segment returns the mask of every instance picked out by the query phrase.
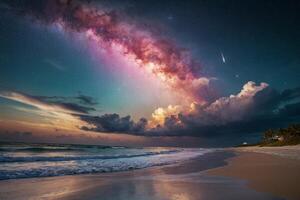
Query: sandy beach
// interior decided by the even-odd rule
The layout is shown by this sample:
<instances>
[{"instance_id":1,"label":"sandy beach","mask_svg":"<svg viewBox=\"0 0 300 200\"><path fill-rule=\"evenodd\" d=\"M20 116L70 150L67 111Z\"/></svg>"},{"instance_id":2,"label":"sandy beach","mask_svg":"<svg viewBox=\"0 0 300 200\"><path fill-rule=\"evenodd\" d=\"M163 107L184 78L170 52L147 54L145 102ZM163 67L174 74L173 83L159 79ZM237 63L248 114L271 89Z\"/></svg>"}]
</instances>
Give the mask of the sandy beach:
<instances>
[{"instance_id":1,"label":"sandy beach","mask_svg":"<svg viewBox=\"0 0 300 200\"><path fill-rule=\"evenodd\" d=\"M296 200L300 198L299 183L300 185L300 145L295 146L275 147L252 147L238 148L234 150L237 154L237 156L228 159L228 165L213 169L207 171L207 174L212 175L238 178L239 179L246 180L249 187L259 191L274 194L275 196L282 197L286 199Z\"/></svg>"},{"instance_id":2,"label":"sandy beach","mask_svg":"<svg viewBox=\"0 0 300 200\"><path fill-rule=\"evenodd\" d=\"M63 200L74 199L87 199L122 200L126 199L137 200L148 200L152 199L159 200L194 200L203 199L220 200L228 199L233 200L248 199L269 200L282 199L273 194L264 191L260 192L248 187L246 180L229 177L225 177L220 173L221 176L215 176L218 171L209 171L209 169L216 168L220 171L222 169L226 169L228 167L218 168L226 164L225 159L241 159L243 155L248 156L248 153L243 153L237 157L233 158L234 153L227 151L220 151L213 153L209 153L194 160L171 166L164 166L126 172L111 173L103 174L68 176L41 178L36 178L0 181L0 199L59 199ZM257 154L250 154L256 156L260 156Z\"/></svg>"}]
</instances>

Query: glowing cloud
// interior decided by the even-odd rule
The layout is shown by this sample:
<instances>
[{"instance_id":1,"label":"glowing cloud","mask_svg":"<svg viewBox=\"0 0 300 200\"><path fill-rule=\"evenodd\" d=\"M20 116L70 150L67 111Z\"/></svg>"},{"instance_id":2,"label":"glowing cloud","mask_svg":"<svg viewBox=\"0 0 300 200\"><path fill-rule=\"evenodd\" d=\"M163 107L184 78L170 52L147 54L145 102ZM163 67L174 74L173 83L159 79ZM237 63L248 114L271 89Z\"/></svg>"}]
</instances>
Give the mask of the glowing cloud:
<instances>
[{"instance_id":1,"label":"glowing cloud","mask_svg":"<svg viewBox=\"0 0 300 200\"><path fill-rule=\"evenodd\" d=\"M86 125L86 123L78 119L79 118L73 115L82 115L86 114L90 111L95 110L92 108L75 104L76 103L58 102L51 102L47 101L44 97L27 95L27 94L16 92L1 92L0 97L4 98L25 104L33 107L36 109L28 108L16 108L22 111L34 114L42 117L47 122L43 126L55 127L59 127L61 129L77 130L79 125L80 126ZM41 126L40 121L34 125ZM78 96L81 97L83 96Z\"/></svg>"}]
</instances>

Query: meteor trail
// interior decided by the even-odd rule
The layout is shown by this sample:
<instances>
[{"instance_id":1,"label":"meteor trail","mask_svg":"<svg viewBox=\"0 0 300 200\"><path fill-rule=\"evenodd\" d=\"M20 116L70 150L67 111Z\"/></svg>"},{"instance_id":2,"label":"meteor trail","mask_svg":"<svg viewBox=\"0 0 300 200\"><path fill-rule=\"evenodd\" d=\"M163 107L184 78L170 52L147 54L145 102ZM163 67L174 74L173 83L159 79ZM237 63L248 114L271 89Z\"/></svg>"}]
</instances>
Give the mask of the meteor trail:
<instances>
[{"instance_id":1,"label":"meteor trail","mask_svg":"<svg viewBox=\"0 0 300 200\"><path fill-rule=\"evenodd\" d=\"M226 61L224 56L222 52L221 53L222 61L225 65L226 63Z\"/></svg>"}]
</instances>

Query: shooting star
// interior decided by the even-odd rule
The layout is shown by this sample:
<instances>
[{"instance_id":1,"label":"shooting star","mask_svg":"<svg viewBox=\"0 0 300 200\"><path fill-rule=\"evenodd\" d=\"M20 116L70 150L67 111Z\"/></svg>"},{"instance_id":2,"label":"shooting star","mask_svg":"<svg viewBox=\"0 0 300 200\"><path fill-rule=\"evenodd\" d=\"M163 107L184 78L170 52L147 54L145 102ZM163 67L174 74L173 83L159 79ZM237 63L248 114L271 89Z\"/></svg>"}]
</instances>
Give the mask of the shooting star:
<instances>
[{"instance_id":1,"label":"shooting star","mask_svg":"<svg viewBox=\"0 0 300 200\"><path fill-rule=\"evenodd\" d=\"M222 61L225 65L226 64L226 60L222 52L221 53Z\"/></svg>"}]
</instances>

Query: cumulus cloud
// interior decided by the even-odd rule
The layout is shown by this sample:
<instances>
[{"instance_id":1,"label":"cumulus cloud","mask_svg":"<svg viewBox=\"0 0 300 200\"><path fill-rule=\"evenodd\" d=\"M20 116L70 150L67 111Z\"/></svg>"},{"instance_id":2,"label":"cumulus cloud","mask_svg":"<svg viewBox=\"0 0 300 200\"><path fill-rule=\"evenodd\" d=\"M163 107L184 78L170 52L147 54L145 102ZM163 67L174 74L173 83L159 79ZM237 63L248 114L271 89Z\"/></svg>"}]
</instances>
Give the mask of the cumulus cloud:
<instances>
[{"instance_id":1,"label":"cumulus cloud","mask_svg":"<svg viewBox=\"0 0 300 200\"><path fill-rule=\"evenodd\" d=\"M169 105L168 107L164 108L160 107L153 111L152 116L150 123L149 121L149 126L153 128L154 128L158 125L163 125L165 122L167 117L176 116L182 111L183 107L178 105L172 106L174 105Z\"/></svg>"},{"instance_id":2,"label":"cumulus cloud","mask_svg":"<svg viewBox=\"0 0 300 200\"><path fill-rule=\"evenodd\" d=\"M123 132L136 134L137 133L147 135L187 135L191 134L194 135L199 130L209 132L217 127L225 126L229 124L234 124L238 122L244 123L243 122L251 119L259 113L263 113L259 111L265 104L270 104L270 101L274 101L279 98L280 95L272 90L267 83L261 83L257 85L251 81L245 84L240 92L226 97L222 97L210 103L202 104L192 103L190 107L188 108L181 106L174 106L170 105L165 108L159 108L154 111L150 120L142 119L136 123L129 116L121 117L117 114L107 114L100 116L90 116L84 115L79 118L93 126L92 128L82 127L82 129L103 132ZM277 107L279 103L275 103Z\"/></svg>"},{"instance_id":3,"label":"cumulus cloud","mask_svg":"<svg viewBox=\"0 0 300 200\"><path fill-rule=\"evenodd\" d=\"M159 118L160 124L148 131L147 135L189 135L202 137L218 136L222 136L230 134L239 133L243 134L263 130L272 127L277 127L284 126L289 123L300 121L300 88L290 90L286 90L281 93L269 87L268 83L261 83L257 85L254 82L250 81L245 84L239 93L230 95L226 97L222 97L210 103L202 104L191 104L190 108L181 110L180 112L172 107L164 109L162 107L154 112L154 118Z\"/></svg>"},{"instance_id":4,"label":"cumulus cloud","mask_svg":"<svg viewBox=\"0 0 300 200\"><path fill-rule=\"evenodd\" d=\"M255 103L254 102L254 98L257 93L267 88L269 84L263 83L257 86L254 82L250 81L244 85L242 89L238 94L220 98L215 101L208 106L203 108L201 106L199 109L197 115L201 115L204 114L207 122L205 123L214 124L224 124L229 122L238 121L246 118L250 115Z\"/></svg>"},{"instance_id":5,"label":"cumulus cloud","mask_svg":"<svg viewBox=\"0 0 300 200\"><path fill-rule=\"evenodd\" d=\"M94 131L103 132L109 132L130 133L137 133L144 132L147 124L147 120L145 118L141 118L138 122L135 123L131 118L130 116L121 117L117 114L115 113L113 114L105 114L101 116L93 116L81 115L80 118L84 121L91 125L91 127L87 127L85 126L81 127L82 130Z\"/></svg>"},{"instance_id":6,"label":"cumulus cloud","mask_svg":"<svg viewBox=\"0 0 300 200\"><path fill-rule=\"evenodd\" d=\"M240 92L224 97L219 98L209 103L202 104L192 103L188 108L181 106L171 106L156 109L149 120L142 118L136 122L129 115L122 117L117 114L105 114L98 116L94 116L89 112L94 110L94 108L87 106L97 104L92 97L81 95L73 97L49 96L34 96L17 92L1 92L0 96L4 98L9 99L33 106L46 113L54 113L60 119L70 119L76 127L86 131L140 135L149 136L172 136L221 137L239 133L242 134L259 131L272 127L278 127L283 126L289 123L300 121L300 88L286 90L279 92L271 88L265 83L256 84L251 81L244 85ZM65 120L62 125L66 123Z\"/></svg>"},{"instance_id":7,"label":"cumulus cloud","mask_svg":"<svg viewBox=\"0 0 300 200\"><path fill-rule=\"evenodd\" d=\"M154 111L150 123L153 124L151 127L155 128L156 125L163 129L170 129L174 130L174 127L178 127L182 128L191 124L202 125L220 125L249 118L254 107L256 106L254 98L258 92L262 91L268 88L268 84L264 83L257 85L254 82L250 81L244 85L241 91L237 94L226 97L222 97L210 103L201 104L197 103L192 103L190 107L176 106L169 105L168 107L164 108L159 108Z\"/></svg>"}]
</instances>

